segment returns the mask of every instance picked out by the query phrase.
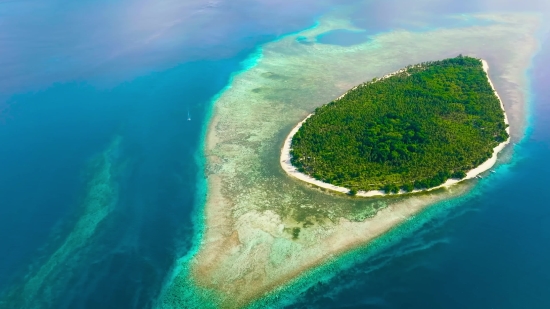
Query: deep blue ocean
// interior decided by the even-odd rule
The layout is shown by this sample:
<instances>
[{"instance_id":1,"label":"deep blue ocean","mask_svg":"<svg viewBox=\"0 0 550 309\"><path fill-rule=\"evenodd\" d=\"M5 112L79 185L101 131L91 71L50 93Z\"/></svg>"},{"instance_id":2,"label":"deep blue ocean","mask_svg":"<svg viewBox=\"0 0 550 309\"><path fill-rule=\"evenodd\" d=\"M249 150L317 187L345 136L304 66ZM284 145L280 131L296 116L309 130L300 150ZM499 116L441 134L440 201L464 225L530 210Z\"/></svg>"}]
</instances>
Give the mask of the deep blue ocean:
<instances>
[{"instance_id":1,"label":"deep blue ocean","mask_svg":"<svg viewBox=\"0 0 550 309\"><path fill-rule=\"evenodd\" d=\"M274 1L252 6L249 2L163 1L152 3L141 0L105 1L30 0L0 2L0 294L25 281L24 276L47 260L69 234L78 229L79 218L87 211L84 200L99 159L107 151L117 198L91 238L83 239L86 245L61 274L52 274L47 280L64 283L49 293L52 308L149 308L154 301L176 260L190 250L197 232L193 219L200 208L198 192L201 135L211 109L211 99L227 84L232 73L241 69L240 64L256 47L279 36L311 26L323 14L344 3L306 1L292 4ZM529 128L524 140L515 147L513 160L485 179L456 207L450 207L372 258L354 263L293 299L287 308L550 308L550 172L550 44L544 44L527 76L531 79ZM318 39L321 43L351 45L373 33L403 26L408 7L392 1L374 6L376 13L400 7L395 24L375 13L372 18L356 17L355 24L366 29L362 34L336 33ZM432 12L448 13L476 10L471 3L432 8ZM442 23L434 13L428 23L434 28ZM15 307L0 303L1 308Z\"/></svg>"}]
</instances>

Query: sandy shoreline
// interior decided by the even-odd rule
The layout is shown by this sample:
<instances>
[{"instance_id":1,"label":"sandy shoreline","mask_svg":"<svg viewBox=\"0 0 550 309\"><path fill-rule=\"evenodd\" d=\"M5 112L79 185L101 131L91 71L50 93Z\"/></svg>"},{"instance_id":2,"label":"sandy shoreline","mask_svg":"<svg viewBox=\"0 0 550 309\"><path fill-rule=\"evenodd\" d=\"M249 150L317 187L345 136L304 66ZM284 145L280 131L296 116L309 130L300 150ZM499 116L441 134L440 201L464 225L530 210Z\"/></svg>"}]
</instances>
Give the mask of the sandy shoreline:
<instances>
[{"instance_id":1,"label":"sandy shoreline","mask_svg":"<svg viewBox=\"0 0 550 309\"><path fill-rule=\"evenodd\" d=\"M292 127L319 104L337 97L355 85L413 63L456 56L460 53L476 55L496 63L494 79L505 100L514 140L522 135L523 130L526 82L523 75L537 42L532 36L538 19L529 15L492 15L490 25L473 28L438 29L427 33L400 31L382 34L370 41L352 48L320 44L309 45L297 43L298 35L312 39L327 31L352 27L348 22L337 17L322 21L318 27L300 32L262 46L263 57L256 66L240 73L216 100L205 143L207 191L204 213L204 230L197 254L190 260L183 260L162 292L157 308L258 308L279 307L276 298L298 278L319 266L337 260L344 253L367 244L403 223L416 224L411 218L422 211L432 214L446 207L429 207L438 202L450 200L467 192L474 183L452 186L447 190L407 196L406 198L360 199L351 200L311 190L280 172L280 146L286 136L285 128ZM293 237L291 230L300 227L299 237ZM303 291L293 286L288 290ZM271 294L275 302L267 302ZM315 282L314 277L304 282Z\"/></svg>"},{"instance_id":2,"label":"sandy shoreline","mask_svg":"<svg viewBox=\"0 0 550 309\"><path fill-rule=\"evenodd\" d=\"M293 137L301 127L314 113L312 113L294 127L285 140L281 150L280 163L282 168L289 176L319 187L333 191L346 194L349 193L350 189L323 182L303 173L299 172L297 168L292 165L290 152ZM396 194L387 194L383 191L379 190L363 191L358 191L356 196L363 197L409 194L434 190L444 187L449 187L465 180L474 178L480 174L490 169L496 163L499 151L500 153L510 141L510 136L507 140L501 143L494 148L492 157L480 165L466 173L466 177L460 180L454 179L449 179L443 184L439 186L422 190L414 190L411 192L406 192L402 190ZM503 103L490 78L489 73L489 66L486 60L481 59L483 67L489 82L495 94L499 100L502 109L504 113L504 121L507 126L506 131L510 135L509 121ZM384 79L405 71L405 68L401 70L388 74L378 80ZM355 89L360 86L356 86L336 99L337 100L341 99L350 91Z\"/></svg>"}]
</instances>

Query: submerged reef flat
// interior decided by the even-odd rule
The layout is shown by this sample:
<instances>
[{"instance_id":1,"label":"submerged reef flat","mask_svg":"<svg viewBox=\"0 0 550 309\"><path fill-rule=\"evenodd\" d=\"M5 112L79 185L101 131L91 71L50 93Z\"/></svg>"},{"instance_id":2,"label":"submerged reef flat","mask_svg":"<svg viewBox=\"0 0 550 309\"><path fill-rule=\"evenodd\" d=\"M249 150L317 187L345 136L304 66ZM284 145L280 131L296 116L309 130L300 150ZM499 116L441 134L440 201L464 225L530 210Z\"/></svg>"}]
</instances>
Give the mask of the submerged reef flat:
<instances>
[{"instance_id":1,"label":"submerged reef flat","mask_svg":"<svg viewBox=\"0 0 550 309\"><path fill-rule=\"evenodd\" d=\"M59 307L53 296L59 295L60 291L69 291L68 284L73 276L77 266L86 255L90 243L97 232L100 225L108 216L111 212L118 199L118 186L115 175L121 166L115 162L120 151L121 137L116 136L105 151L99 154L90 161L88 168L88 177L81 202L81 208L78 219L74 225L68 232L65 237L57 241L53 240L56 245L45 261L38 261L21 282L15 285L3 295L0 295L0 308L55 308Z\"/></svg>"},{"instance_id":2,"label":"submerged reef flat","mask_svg":"<svg viewBox=\"0 0 550 309\"><path fill-rule=\"evenodd\" d=\"M471 181L451 187L411 196L359 199L327 193L289 177L281 168L279 162L280 150L289 131L316 108L339 97L351 87L411 64L452 57L463 54L485 59L491 64L491 77L506 109L510 123L512 142L521 139L525 128L527 79L525 73L538 46L534 35L539 23L538 16L517 14L476 16L488 23L460 28L440 28L424 32L394 31L375 35L368 42L347 47L315 43L303 44L296 38L305 38L311 43L321 33L336 29L356 29L344 20L336 18L323 18L317 26L264 45L254 57L255 64L233 77L229 87L215 100L213 114L207 134L206 147L208 193L204 213L204 232L198 252L190 261L182 260L164 289L157 305L161 308L204 308L207 300L212 308L266 307L258 302L265 296L285 288L288 283L320 265L330 262L347 251L365 245L430 205L465 193L476 181Z\"/></svg>"}]
</instances>

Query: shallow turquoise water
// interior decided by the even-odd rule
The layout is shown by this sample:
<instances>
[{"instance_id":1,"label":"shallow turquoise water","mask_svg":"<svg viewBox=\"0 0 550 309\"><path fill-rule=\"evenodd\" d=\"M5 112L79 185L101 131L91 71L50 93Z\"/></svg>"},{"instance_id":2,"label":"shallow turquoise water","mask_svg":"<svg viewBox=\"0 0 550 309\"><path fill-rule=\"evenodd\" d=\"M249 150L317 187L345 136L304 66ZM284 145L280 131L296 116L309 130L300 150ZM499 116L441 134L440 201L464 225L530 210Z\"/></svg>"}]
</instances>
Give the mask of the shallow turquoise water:
<instances>
[{"instance_id":1,"label":"shallow turquoise water","mask_svg":"<svg viewBox=\"0 0 550 309\"><path fill-rule=\"evenodd\" d=\"M94 166L87 167L90 161L107 147L114 135L121 136L121 144L110 160L117 167L118 201L87 246L89 251L73 265L65 266L74 273L61 274L47 280L68 280L68 284L59 291L57 307L73 308L78 304L89 302L88 306L126 306L130 303L141 308L154 297L176 256L189 249L193 233L192 212L195 196L197 168L194 158L199 141L203 118L210 97L226 84L229 73L238 68L238 58L229 60L188 63L166 71L141 77L123 85L104 91L87 85L75 84L55 86L41 93L18 96L17 101L10 110L10 118L3 127L2 140L11 145L11 152L2 152L2 161L8 163L3 174L0 193L9 207L2 207L0 233L4 234L1 245L8 253L0 264L1 285L11 281L17 283L25 269L17 269L28 263L33 265L33 255L47 256L57 248L59 241L53 240L48 231L58 226L60 238L73 232L72 222L87 211L81 203L81 195L85 193L87 180L95 173ZM49 243L41 253L35 250L45 243ZM60 96L68 99L60 102ZM192 120L187 120L188 112ZM34 262L39 265L42 259Z\"/></svg>"},{"instance_id":2,"label":"shallow turquoise water","mask_svg":"<svg viewBox=\"0 0 550 309\"><path fill-rule=\"evenodd\" d=\"M550 258L550 193L546 186L550 181L550 166L544 162L550 157L550 92L547 86L550 79L550 45L546 44L534 61L534 67L529 74L532 80L532 122L525 139L515 147L514 157L510 163L501 166L492 174L480 181L476 188L465 197L437 205L378 241L383 244L382 249L362 250L339 262L328 272L318 274L318 281L276 306L290 308L550 308L550 268L548 262Z\"/></svg>"},{"instance_id":3,"label":"shallow turquoise water","mask_svg":"<svg viewBox=\"0 0 550 309\"><path fill-rule=\"evenodd\" d=\"M277 35L309 26L326 6L314 4L306 9L296 7L293 15L280 20L264 7L252 7L246 10L225 5L205 8L205 2L185 3L166 1L153 4L137 0L128 0L115 3L86 1L75 3L61 0L23 2L0 2L0 66L0 144L0 249L0 308L28 307L47 308L146 308L152 305L176 260L189 252L198 233L195 218L204 192L199 154L212 98L227 84L232 73L241 69L241 62L261 43L275 39ZM105 196L96 196L102 207L91 207L87 198L107 163L111 176L102 178ZM204 28L201 23L217 14L216 23ZM241 22L234 20L243 14L250 16ZM99 218L98 225L93 219L82 223L82 218ZM51 272L40 271L58 263Z\"/></svg>"},{"instance_id":4,"label":"shallow turquoise water","mask_svg":"<svg viewBox=\"0 0 550 309\"><path fill-rule=\"evenodd\" d=\"M182 9L176 2L164 1L154 7L143 1L104 2L45 1L9 2L0 3L0 66L0 203L0 293L25 282L24 276L45 263L66 237L78 229L77 222L87 212L83 199L88 189L88 182L97 172L96 160L118 136L121 142L109 154L117 200L93 234L63 269L41 282L36 303L39 308L142 308L151 306L176 259L189 253L198 232L195 219L205 190L201 187L200 147L213 96L226 86L232 73L242 69L240 63L258 45L289 32L309 27L332 4L303 3L277 9L237 5L220 8L225 13L207 26L182 17L187 12L208 12L204 3ZM550 253L544 243L550 240L549 191L545 189L550 170L543 163L549 156L550 134L547 83L550 79L548 53L542 53L532 74L534 102L532 134L518 147L512 164L501 167L498 173L481 182L472 197L425 220L420 230L412 229L400 240L366 260L356 256L348 266L318 284L314 278L309 283L312 287L284 302L288 307L339 308L385 308L470 307L489 308L547 307ZM410 26L407 21L411 7L393 2L394 12L391 3L373 3L371 17L355 16L354 23L372 33ZM433 10L468 13L480 9L470 4ZM449 21L419 17L429 26L447 25ZM345 45L349 40L336 34L336 44ZM14 307L0 301L0 308Z\"/></svg>"}]
</instances>

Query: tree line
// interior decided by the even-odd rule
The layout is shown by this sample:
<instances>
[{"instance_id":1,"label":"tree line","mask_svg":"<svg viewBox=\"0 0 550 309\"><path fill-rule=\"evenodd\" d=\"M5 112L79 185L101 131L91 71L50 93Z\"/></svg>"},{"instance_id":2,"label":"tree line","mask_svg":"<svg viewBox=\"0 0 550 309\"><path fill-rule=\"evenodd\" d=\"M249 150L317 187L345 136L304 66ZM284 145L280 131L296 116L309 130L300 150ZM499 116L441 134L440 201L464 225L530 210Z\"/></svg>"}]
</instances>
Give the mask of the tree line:
<instances>
[{"instance_id":1,"label":"tree line","mask_svg":"<svg viewBox=\"0 0 550 309\"><path fill-rule=\"evenodd\" d=\"M494 147L508 138L503 112L499 101L491 87L479 59L460 56L454 58L411 66L394 76L365 83L347 93L344 97L316 109L315 114L304 123L292 140L291 161L300 171L325 182L349 188L354 192L383 189L387 192L410 191L438 186L450 178L464 178L467 171L479 165L491 157Z\"/></svg>"}]
</instances>

